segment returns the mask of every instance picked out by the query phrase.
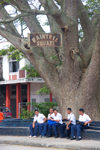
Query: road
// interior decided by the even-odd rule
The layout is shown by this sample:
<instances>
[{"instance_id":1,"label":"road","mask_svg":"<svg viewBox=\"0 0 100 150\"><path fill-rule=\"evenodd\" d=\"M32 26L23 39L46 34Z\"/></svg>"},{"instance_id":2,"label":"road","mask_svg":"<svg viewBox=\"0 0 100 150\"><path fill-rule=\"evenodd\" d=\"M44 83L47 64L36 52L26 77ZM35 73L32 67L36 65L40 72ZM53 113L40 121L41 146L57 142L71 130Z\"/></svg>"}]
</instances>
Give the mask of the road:
<instances>
[{"instance_id":1,"label":"road","mask_svg":"<svg viewBox=\"0 0 100 150\"><path fill-rule=\"evenodd\" d=\"M26 146L12 145L4 144L0 144L0 150L62 150L62 149L48 148L32 147L28 146Z\"/></svg>"}]
</instances>

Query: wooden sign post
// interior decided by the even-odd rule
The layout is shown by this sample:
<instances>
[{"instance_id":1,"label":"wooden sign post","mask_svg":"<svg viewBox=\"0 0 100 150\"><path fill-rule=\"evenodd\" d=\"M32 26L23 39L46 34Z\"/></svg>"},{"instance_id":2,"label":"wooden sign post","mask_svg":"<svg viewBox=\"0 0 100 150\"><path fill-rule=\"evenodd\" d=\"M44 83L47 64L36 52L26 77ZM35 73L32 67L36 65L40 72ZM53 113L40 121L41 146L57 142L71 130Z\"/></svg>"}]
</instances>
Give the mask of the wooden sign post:
<instances>
[{"instance_id":1,"label":"wooden sign post","mask_svg":"<svg viewBox=\"0 0 100 150\"><path fill-rule=\"evenodd\" d=\"M37 33L33 34L29 34L29 42L30 46L37 47L58 47L62 45L62 38L61 34L46 33Z\"/></svg>"}]
</instances>

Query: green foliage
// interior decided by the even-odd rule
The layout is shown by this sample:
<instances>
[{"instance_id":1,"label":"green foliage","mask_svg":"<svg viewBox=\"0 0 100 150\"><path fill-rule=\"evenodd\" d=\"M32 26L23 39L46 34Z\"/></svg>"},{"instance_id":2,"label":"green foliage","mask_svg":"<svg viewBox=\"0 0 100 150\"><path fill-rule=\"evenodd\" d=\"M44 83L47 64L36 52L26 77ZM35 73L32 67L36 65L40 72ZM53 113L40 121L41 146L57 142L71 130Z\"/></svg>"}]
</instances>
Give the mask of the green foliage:
<instances>
[{"instance_id":1,"label":"green foliage","mask_svg":"<svg viewBox=\"0 0 100 150\"><path fill-rule=\"evenodd\" d=\"M62 65L62 61L60 60L58 64L56 64L56 67L60 67Z\"/></svg>"},{"instance_id":2,"label":"green foliage","mask_svg":"<svg viewBox=\"0 0 100 150\"><path fill-rule=\"evenodd\" d=\"M0 49L0 56L3 56L7 55L7 50L6 49L2 49L1 51Z\"/></svg>"},{"instance_id":3,"label":"green foliage","mask_svg":"<svg viewBox=\"0 0 100 150\"><path fill-rule=\"evenodd\" d=\"M33 117L34 116L34 112L35 108L38 108L39 112L43 114L47 117L49 113L49 109L52 108L57 108L57 103L52 103L54 102L50 103L52 102L47 102L43 103L32 103L33 107L34 108L32 112L27 111L29 110L22 109L20 116L21 119L29 119ZM31 103L27 104L30 105L30 104Z\"/></svg>"},{"instance_id":4,"label":"green foliage","mask_svg":"<svg viewBox=\"0 0 100 150\"><path fill-rule=\"evenodd\" d=\"M37 94L41 94L39 95L46 94L50 94L50 90L49 89L45 84L41 89L37 91Z\"/></svg>"},{"instance_id":5,"label":"green foliage","mask_svg":"<svg viewBox=\"0 0 100 150\"><path fill-rule=\"evenodd\" d=\"M52 56L49 58L55 61L56 61L58 62L54 65L57 67L61 66L62 65L62 61L58 59L58 56L56 55Z\"/></svg>"},{"instance_id":6,"label":"green foliage","mask_svg":"<svg viewBox=\"0 0 100 150\"><path fill-rule=\"evenodd\" d=\"M0 50L0 56L3 56L8 55L9 58L13 58L17 60L18 61L19 61L24 57L23 53L22 53L17 49L13 46L11 44L9 48Z\"/></svg>"},{"instance_id":7,"label":"green foliage","mask_svg":"<svg viewBox=\"0 0 100 150\"><path fill-rule=\"evenodd\" d=\"M32 104L35 110L35 108L38 108L39 112L42 113L47 117L49 113L49 109L52 108L56 108L57 107L57 103L52 103L54 102L50 103L52 102L46 102L42 103L34 103Z\"/></svg>"},{"instance_id":8,"label":"green foliage","mask_svg":"<svg viewBox=\"0 0 100 150\"><path fill-rule=\"evenodd\" d=\"M34 112L31 112L27 110L23 109L22 110L20 116L21 119L29 119L33 117L34 116Z\"/></svg>"},{"instance_id":9,"label":"green foliage","mask_svg":"<svg viewBox=\"0 0 100 150\"><path fill-rule=\"evenodd\" d=\"M24 65L26 66L21 69L28 71L27 72L27 78L38 77L40 77L39 73L37 72L35 68L31 65Z\"/></svg>"},{"instance_id":10,"label":"green foliage","mask_svg":"<svg viewBox=\"0 0 100 150\"><path fill-rule=\"evenodd\" d=\"M5 2L9 3L11 1L9 0L0 0L0 3L1 5L5 3Z\"/></svg>"},{"instance_id":11,"label":"green foliage","mask_svg":"<svg viewBox=\"0 0 100 150\"><path fill-rule=\"evenodd\" d=\"M49 57L53 60L58 61L58 59L57 55L56 55Z\"/></svg>"},{"instance_id":12,"label":"green foliage","mask_svg":"<svg viewBox=\"0 0 100 150\"><path fill-rule=\"evenodd\" d=\"M87 0L86 2L86 6L85 6L89 13L90 18L94 16L96 14L100 12L100 0Z\"/></svg>"}]
</instances>

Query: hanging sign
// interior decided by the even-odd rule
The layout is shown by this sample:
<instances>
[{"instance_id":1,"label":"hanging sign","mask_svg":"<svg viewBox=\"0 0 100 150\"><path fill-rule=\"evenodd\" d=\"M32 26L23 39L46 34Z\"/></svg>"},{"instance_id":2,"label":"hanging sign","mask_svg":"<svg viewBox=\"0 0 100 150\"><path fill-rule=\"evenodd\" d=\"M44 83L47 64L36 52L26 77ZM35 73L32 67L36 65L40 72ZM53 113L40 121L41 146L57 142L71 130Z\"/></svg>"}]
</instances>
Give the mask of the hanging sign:
<instances>
[{"instance_id":1,"label":"hanging sign","mask_svg":"<svg viewBox=\"0 0 100 150\"><path fill-rule=\"evenodd\" d=\"M57 47L61 46L62 42L62 38L61 34L46 33L36 33L34 34L29 34L29 42L31 46L36 47Z\"/></svg>"}]
</instances>

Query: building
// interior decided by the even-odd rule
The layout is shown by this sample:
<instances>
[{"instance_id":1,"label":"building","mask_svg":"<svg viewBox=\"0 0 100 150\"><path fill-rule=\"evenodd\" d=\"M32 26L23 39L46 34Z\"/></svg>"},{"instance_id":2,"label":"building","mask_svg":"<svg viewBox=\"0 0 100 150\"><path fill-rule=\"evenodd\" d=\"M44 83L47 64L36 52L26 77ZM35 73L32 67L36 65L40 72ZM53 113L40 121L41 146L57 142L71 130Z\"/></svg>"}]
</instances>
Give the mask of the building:
<instances>
[{"instance_id":1,"label":"building","mask_svg":"<svg viewBox=\"0 0 100 150\"><path fill-rule=\"evenodd\" d=\"M17 61L14 59L9 59L8 56L2 56L4 57L0 57L0 106L5 106L9 108L12 111L13 117L19 118L20 112L22 108L24 108L30 111L31 109L32 111L32 105L27 105L26 106L27 102L32 104L34 102L47 102L52 101L52 94L48 95L38 95L37 92L42 86L43 88L44 83L45 83L43 79L41 78L27 78L27 74L26 70L22 70L23 67L27 64L29 64L29 62L27 59L23 58L22 60L18 61Z\"/></svg>"}]
</instances>

